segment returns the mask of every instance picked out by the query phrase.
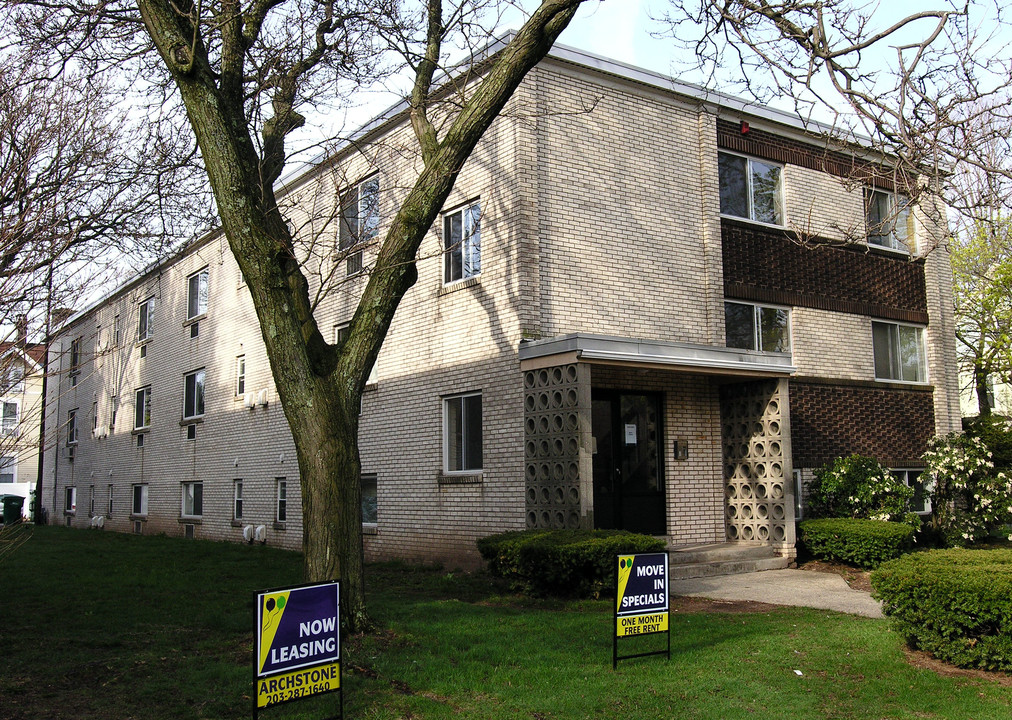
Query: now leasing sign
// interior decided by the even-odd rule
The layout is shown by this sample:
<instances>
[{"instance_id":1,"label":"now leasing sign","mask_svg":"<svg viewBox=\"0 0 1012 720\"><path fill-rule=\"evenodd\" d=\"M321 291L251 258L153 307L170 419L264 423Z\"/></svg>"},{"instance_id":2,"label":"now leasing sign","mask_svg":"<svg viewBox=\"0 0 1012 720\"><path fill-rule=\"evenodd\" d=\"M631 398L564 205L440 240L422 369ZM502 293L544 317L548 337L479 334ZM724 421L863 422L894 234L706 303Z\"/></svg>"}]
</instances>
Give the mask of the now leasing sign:
<instances>
[{"instance_id":1,"label":"now leasing sign","mask_svg":"<svg viewBox=\"0 0 1012 720\"><path fill-rule=\"evenodd\" d=\"M670 659L670 633L668 637L668 650L656 651L618 657L618 638L624 638L669 632L668 553L631 554L617 556L615 627L613 647L613 667L617 665L617 660L646 655L667 653Z\"/></svg>"},{"instance_id":2,"label":"now leasing sign","mask_svg":"<svg viewBox=\"0 0 1012 720\"><path fill-rule=\"evenodd\" d=\"M256 709L340 689L340 647L339 582L328 582L257 593L257 625L255 655Z\"/></svg>"}]
</instances>

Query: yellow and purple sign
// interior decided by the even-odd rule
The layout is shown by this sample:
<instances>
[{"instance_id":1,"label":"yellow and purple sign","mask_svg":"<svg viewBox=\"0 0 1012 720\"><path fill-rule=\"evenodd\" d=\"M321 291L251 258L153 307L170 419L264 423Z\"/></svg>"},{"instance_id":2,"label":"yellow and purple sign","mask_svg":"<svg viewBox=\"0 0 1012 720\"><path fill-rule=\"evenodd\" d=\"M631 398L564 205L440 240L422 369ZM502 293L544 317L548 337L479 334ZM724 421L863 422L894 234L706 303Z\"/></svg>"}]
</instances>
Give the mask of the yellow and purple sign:
<instances>
[{"instance_id":1,"label":"yellow and purple sign","mask_svg":"<svg viewBox=\"0 0 1012 720\"><path fill-rule=\"evenodd\" d=\"M668 631L668 557L665 553L618 556L616 604L616 634L621 637Z\"/></svg>"},{"instance_id":2,"label":"yellow and purple sign","mask_svg":"<svg viewBox=\"0 0 1012 720\"><path fill-rule=\"evenodd\" d=\"M257 626L255 656L256 707L260 708L322 693L340 689L340 647L339 582L328 582L257 593Z\"/></svg>"}]
</instances>

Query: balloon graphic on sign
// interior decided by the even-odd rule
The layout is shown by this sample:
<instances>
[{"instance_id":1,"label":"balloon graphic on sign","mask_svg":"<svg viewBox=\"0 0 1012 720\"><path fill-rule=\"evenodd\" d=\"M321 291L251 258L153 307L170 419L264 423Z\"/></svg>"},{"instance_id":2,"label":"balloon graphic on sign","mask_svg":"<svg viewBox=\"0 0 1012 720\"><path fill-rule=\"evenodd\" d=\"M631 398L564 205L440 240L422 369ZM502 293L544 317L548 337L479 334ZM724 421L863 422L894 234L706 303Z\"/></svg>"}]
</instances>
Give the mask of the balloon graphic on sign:
<instances>
[{"instance_id":1,"label":"balloon graphic on sign","mask_svg":"<svg viewBox=\"0 0 1012 720\"><path fill-rule=\"evenodd\" d=\"M285 605L285 597L282 595L275 598L268 598L264 604L266 612L264 618L263 630L267 630L274 623L276 611L280 613L283 609Z\"/></svg>"}]
</instances>

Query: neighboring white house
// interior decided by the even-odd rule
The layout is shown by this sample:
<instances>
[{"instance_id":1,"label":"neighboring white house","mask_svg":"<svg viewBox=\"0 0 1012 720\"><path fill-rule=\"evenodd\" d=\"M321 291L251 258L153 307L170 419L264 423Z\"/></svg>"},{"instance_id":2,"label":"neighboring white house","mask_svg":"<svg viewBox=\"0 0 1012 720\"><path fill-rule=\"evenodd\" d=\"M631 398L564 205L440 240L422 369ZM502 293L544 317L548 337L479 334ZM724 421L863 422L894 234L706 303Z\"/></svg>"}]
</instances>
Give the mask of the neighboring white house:
<instances>
[{"instance_id":1,"label":"neighboring white house","mask_svg":"<svg viewBox=\"0 0 1012 720\"><path fill-rule=\"evenodd\" d=\"M915 476L928 438L960 427L950 270L937 210L929 201L911 208L895 175L856 148L832 150L800 118L560 46L533 70L475 150L419 254L417 282L401 303L363 397L360 430L366 556L475 563L477 537L523 527L617 527L664 536L673 547L734 540L769 544L788 557L794 554L795 496L812 471L838 455L861 452ZM298 549L302 541L299 475L293 444L272 379L248 290L223 237L213 232L68 320L52 348L43 500L53 521L84 528L100 515L109 530L237 540L258 527L268 543ZM342 280L318 305L317 322L336 341L349 319L385 228L418 170L405 107L370 126L324 166L291 182L280 195L305 250L313 294L322 277Z\"/></svg>"},{"instance_id":2,"label":"neighboring white house","mask_svg":"<svg viewBox=\"0 0 1012 720\"><path fill-rule=\"evenodd\" d=\"M0 344L0 495L17 495L24 498L23 515L28 518L30 511L30 500L35 490L38 473L43 374L41 364L44 353L43 346L22 341Z\"/></svg>"}]
</instances>

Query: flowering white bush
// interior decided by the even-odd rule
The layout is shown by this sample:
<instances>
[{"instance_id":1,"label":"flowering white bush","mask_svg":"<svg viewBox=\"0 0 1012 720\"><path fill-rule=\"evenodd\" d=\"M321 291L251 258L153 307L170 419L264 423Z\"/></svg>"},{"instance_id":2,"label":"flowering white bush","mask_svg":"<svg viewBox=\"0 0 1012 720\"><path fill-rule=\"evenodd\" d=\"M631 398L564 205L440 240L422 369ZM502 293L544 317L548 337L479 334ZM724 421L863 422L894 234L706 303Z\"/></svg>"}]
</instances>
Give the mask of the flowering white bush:
<instances>
[{"instance_id":1,"label":"flowering white bush","mask_svg":"<svg viewBox=\"0 0 1012 720\"><path fill-rule=\"evenodd\" d=\"M855 454L837 459L816 471L814 480L809 486L810 496L809 503L812 514L817 517L868 519L909 523L916 528L921 524L917 515L909 512L909 504L914 492L874 459Z\"/></svg>"},{"instance_id":2,"label":"flowering white bush","mask_svg":"<svg viewBox=\"0 0 1012 720\"><path fill-rule=\"evenodd\" d=\"M966 435L952 434L932 439L924 456L927 466L925 473L934 479L934 487L932 493L933 523L943 534L949 545L964 546L983 540L1012 521L1012 481L1005 472L995 470L992 455L983 439Z\"/></svg>"}]
</instances>

